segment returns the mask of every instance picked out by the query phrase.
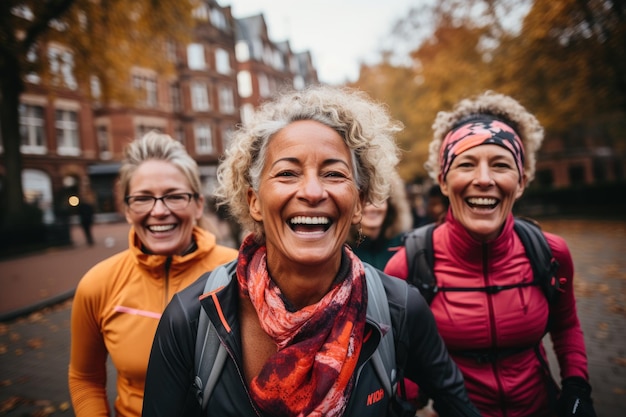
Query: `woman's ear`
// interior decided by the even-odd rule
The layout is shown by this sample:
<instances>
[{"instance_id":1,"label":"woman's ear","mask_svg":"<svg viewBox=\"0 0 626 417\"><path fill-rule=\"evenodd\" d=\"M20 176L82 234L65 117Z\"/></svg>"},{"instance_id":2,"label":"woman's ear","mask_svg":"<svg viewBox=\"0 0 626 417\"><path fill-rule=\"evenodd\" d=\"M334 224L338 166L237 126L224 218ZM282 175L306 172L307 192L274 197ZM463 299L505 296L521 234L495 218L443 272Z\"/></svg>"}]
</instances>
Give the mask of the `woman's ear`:
<instances>
[{"instance_id":1,"label":"woman's ear","mask_svg":"<svg viewBox=\"0 0 626 417\"><path fill-rule=\"evenodd\" d=\"M523 194L525 190L527 183L528 176L524 173L518 185L518 189L516 193L516 200L520 198Z\"/></svg>"},{"instance_id":2,"label":"woman's ear","mask_svg":"<svg viewBox=\"0 0 626 417\"><path fill-rule=\"evenodd\" d=\"M365 199L363 193L359 193L359 197L355 207L351 224L355 225L360 223L362 219L362 212L363 208L365 205Z\"/></svg>"},{"instance_id":3,"label":"woman's ear","mask_svg":"<svg viewBox=\"0 0 626 417\"><path fill-rule=\"evenodd\" d=\"M249 211L251 216L255 221L260 222L262 221L262 212L257 194L250 186L247 193L247 199L249 207Z\"/></svg>"},{"instance_id":4,"label":"woman's ear","mask_svg":"<svg viewBox=\"0 0 626 417\"><path fill-rule=\"evenodd\" d=\"M442 194L447 197L449 197L449 193L447 183L442 178L441 174L440 174L438 183Z\"/></svg>"}]
</instances>

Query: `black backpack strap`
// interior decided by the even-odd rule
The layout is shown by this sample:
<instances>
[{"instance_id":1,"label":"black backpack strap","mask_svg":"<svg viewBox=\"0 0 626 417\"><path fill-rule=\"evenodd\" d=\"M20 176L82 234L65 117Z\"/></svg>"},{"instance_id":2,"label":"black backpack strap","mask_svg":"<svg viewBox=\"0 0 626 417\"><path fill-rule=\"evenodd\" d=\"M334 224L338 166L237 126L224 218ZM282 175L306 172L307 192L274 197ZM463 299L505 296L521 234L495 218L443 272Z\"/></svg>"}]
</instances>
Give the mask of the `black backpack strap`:
<instances>
[{"instance_id":1,"label":"black backpack strap","mask_svg":"<svg viewBox=\"0 0 626 417\"><path fill-rule=\"evenodd\" d=\"M385 291L378 272L374 267L363 261L365 273L368 293L367 314L378 323L383 325L388 326L388 333L383 336L377 349L372 356L372 363L375 370L381 379L385 390L391 398L395 392L396 374L396 359L393 333L388 301Z\"/></svg>"},{"instance_id":2,"label":"black backpack strap","mask_svg":"<svg viewBox=\"0 0 626 417\"><path fill-rule=\"evenodd\" d=\"M436 226L435 222L420 227L409 232L405 237L404 243L406 254L408 270L407 282L417 287L429 304L439 289L433 272L434 260L434 256L432 238L433 231Z\"/></svg>"},{"instance_id":3,"label":"black backpack strap","mask_svg":"<svg viewBox=\"0 0 626 417\"><path fill-rule=\"evenodd\" d=\"M556 274L559 267L558 261L553 257L551 249L539 225L532 220L519 217L515 217L514 229L521 240L531 264L533 271L533 282L542 288L549 303L553 302L560 290L560 283Z\"/></svg>"},{"instance_id":4,"label":"black backpack strap","mask_svg":"<svg viewBox=\"0 0 626 417\"><path fill-rule=\"evenodd\" d=\"M208 400L221 372L227 356L226 350L219 340L216 330L210 321L206 312L201 305L200 310L194 360L196 374L193 385L196 392L197 399L204 410L207 406ZM230 280L230 276L235 270L237 264L236 259L227 264L219 266L210 273L207 279L204 289L203 294L227 285Z\"/></svg>"}]
</instances>

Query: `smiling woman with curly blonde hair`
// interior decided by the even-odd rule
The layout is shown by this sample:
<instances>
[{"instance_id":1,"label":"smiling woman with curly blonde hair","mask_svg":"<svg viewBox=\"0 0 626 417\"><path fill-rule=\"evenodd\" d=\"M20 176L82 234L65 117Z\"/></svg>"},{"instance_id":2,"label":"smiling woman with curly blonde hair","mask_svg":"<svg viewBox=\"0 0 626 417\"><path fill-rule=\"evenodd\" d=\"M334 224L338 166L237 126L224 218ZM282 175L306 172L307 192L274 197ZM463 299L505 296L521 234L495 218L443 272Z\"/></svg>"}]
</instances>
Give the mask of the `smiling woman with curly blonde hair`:
<instances>
[{"instance_id":1,"label":"smiling woman with curly blonde hair","mask_svg":"<svg viewBox=\"0 0 626 417\"><path fill-rule=\"evenodd\" d=\"M150 360L143 416L208 415L203 413L188 414L186 404L193 382L194 347L200 308L205 310L228 356L207 406L210 414L224 417L269 415L276 416L383 416L394 406L395 360L386 368L378 360L395 340L402 340L407 359L405 371L437 399L436 409L443 416L479 416L468 398L460 372L447 353L426 304L418 290L363 263L345 243L350 228L361 221L364 205L368 202L379 204L387 199L399 153L393 135L401 128L384 107L355 89L316 86L300 91L287 92L266 103L234 136L218 171L219 186L215 194L249 233L243 240L237 262L229 264L227 285L202 296L207 278L201 279L194 287L180 293L167 309L161 321ZM390 320L376 318L376 311L389 311Z\"/></svg>"},{"instance_id":2,"label":"smiling woman with curly blonde hair","mask_svg":"<svg viewBox=\"0 0 626 417\"><path fill-rule=\"evenodd\" d=\"M432 231L432 265L437 293L431 300L431 307L441 333L451 354L463 372L470 397L485 416L576 416L595 417L590 394L585 343L576 311L573 263L569 249L563 238L540 230L537 224L513 217L513 207L535 175L536 154L543 139L543 130L537 119L512 97L489 91L475 97L461 100L451 111L439 112L433 125L434 133L426 166L431 177L437 181L443 194L450 198L446 219ZM545 265L533 265L520 236L521 230L529 230L536 242L547 242L554 260L549 283L543 283L541 274L532 272L550 269ZM409 273L409 265L416 258L401 249L387 264L385 272L419 285ZM561 369L561 394L552 379L543 343L548 328ZM557 293L555 300L549 299L543 290L548 286Z\"/></svg>"}]
</instances>

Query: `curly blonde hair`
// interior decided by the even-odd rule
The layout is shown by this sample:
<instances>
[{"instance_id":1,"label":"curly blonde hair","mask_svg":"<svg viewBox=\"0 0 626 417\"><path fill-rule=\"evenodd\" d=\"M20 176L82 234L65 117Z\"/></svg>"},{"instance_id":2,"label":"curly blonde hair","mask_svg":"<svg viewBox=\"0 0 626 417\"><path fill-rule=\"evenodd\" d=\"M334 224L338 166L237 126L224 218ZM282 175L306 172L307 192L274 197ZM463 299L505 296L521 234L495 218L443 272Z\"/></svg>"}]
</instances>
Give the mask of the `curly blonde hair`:
<instances>
[{"instance_id":1,"label":"curly blonde hair","mask_svg":"<svg viewBox=\"0 0 626 417\"><path fill-rule=\"evenodd\" d=\"M403 128L401 123L392 119L386 107L374 101L363 92L345 87L315 85L299 91L285 91L263 104L244 125L235 132L217 171L218 184L215 193L218 205L225 205L244 230L254 231L261 240L264 235L262 225L255 222L250 215L247 199L248 188L259 190L260 174L264 168L268 144L274 135L292 122L303 120L317 121L333 129L343 138L351 153L356 184L363 202L382 203L389 194L391 177L399 160L399 150L394 139L395 133Z\"/></svg>"},{"instance_id":2,"label":"curly blonde hair","mask_svg":"<svg viewBox=\"0 0 626 417\"><path fill-rule=\"evenodd\" d=\"M487 91L475 97L464 99L457 103L451 112L442 111L438 113L432 126L433 132L433 138L429 146L429 157L425 166L431 178L438 182L440 170L440 149L445 135L456 126L473 115L492 115L513 128L519 135L524 146L525 157L524 168L528 185L535 176L536 153L540 147L544 137L544 132L543 128L535 116L527 111L519 102L509 96L491 91Z\"/></svg>"}]
</instances>

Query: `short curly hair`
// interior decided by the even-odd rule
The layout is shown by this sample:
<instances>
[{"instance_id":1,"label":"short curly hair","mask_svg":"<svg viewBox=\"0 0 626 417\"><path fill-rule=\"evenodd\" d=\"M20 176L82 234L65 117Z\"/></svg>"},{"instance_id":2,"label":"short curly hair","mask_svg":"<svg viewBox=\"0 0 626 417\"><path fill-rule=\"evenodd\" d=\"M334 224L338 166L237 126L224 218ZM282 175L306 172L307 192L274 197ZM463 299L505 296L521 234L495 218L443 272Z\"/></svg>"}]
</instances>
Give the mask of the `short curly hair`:
<instances>
[{"instance_id":1,"label":"short curly hair","mask_svg":"<svg viewBox=\"0 0 626 417\"><path fill-rule=\"evenodd\" d=\"M527 111L519 102L509 96L491 91L487 91L475 97L464 99L457 103L451 112L442 111L438 113L432 126L433 132L433 138L429 146L429 157L424 166L433 180L438 181L440 170L440 150L444 138L450 130L475 115L491 115L511 126L518 134L524 146L525 158L524 169L527 179L527 185L531 182L535 174L536 154L542 143L544 136L543 128L535 116Z\"/></svg>"},{"instance_id":2,"label":"short curly hair","mask_svg":"<svg viewBox=\"0 0 626 417\"><path fill-rule=\"evenodd\" d=\"M344 140L352 155L355 181L364 202L381 203L389 195L391 175L399 161L399 150L395 141L395 134L404 127L400 122L392 119L387 108L359 90L343 87L335 87L323 85L315 85L299 91L289 90L281 92L272 100L265 102L233 135L217 171L218 185L215 191L217 204L226 206L234 219L247 231L254 231L259 239L264 240L264 229L250 215L247 199L248 188L258 191L260 176L264 166L268 145L274 135L292 122L303 120L317 121L335 130Z\"/></svg>"}]
</instances>

